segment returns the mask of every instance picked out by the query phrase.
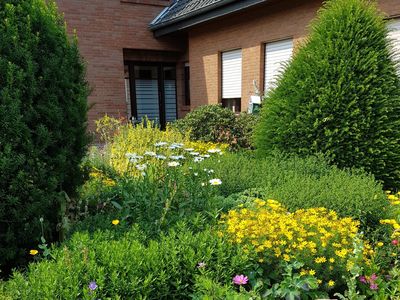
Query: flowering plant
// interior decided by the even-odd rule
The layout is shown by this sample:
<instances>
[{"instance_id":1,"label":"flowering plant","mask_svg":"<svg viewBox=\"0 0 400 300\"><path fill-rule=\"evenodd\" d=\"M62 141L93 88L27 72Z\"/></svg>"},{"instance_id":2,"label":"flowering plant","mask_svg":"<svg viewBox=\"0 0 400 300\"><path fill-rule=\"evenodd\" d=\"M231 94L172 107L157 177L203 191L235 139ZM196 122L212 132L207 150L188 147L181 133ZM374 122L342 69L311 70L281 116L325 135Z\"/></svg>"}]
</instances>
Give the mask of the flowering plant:
<instances>
[{"instance_id":1,"label":"flowering plant","mask_svg":"<svg viewBox=\"0 0 400 300\"><path fill-rule=\"evenodd\" d=\"M222 217L222 222L224 229L220 234L227 234L232 242L242 245L245 251L253 251L257 253L259 262L263 269L274 274L282 274L285 263L299 262L304 265L299 271L300 276L311 276L315 278L321 290L330 290L345 285L341 277L352 268L355 262L349 258L354 250L353 241L358 235L359 222L349 218L339 218L335 212L322 208L301 209L291 213L277 201L256 199L251 205L232 210ZM368 243L365 243L364 260L368 263L370 252Z\"/></svg>"}]
</instances>

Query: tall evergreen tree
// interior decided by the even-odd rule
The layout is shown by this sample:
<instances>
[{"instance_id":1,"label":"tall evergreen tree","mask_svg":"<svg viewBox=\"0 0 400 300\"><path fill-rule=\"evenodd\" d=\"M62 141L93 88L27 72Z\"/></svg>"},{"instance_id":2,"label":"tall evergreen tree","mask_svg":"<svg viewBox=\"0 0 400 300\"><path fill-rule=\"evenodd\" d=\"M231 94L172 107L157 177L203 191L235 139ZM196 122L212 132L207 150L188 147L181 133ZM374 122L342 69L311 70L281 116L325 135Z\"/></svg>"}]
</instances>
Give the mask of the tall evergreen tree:
<instances>
[{"instance_id":1,"label":"tall evergreen tree","mask_svg":"<svg viewBox=\"0 0 400 300\"><path fill-rule=\"evenodd\" d=\"M388 30L382 15L375 5L365 0L332 0L325 3L311 27L311 32L307 40L300 46L290 64L280 78L277 87L264 101L261 120L255 134L256 143L261 154L267 154L275 149L303 155L319 152L325 153L336 164L341 167L360 167L372 173L389 187L399 186L400 182L400 84L391 44L387 37Z\"/></svg>"},{"instance_id":2,"label":"tall evergreen tree","mask_svg":"<svg viewBox=\"0 0 400 300\"><path fill-rule=\"evenodd\" d=\"M79 164L85 153L88 141L86 130L87 100L88 88L85 79L85 69L78 51L76 41L68 38L63 20L58 13L54 2L42 0L1 0L0 5L0 269L4 270L25 261L31 247L37 248L41 234L40 218L43 218L46 238L50 240L56 236L55 231L58 220L57 212L60 204L61 192L73 193L82 180Z\"/></svg>"}]
</instances>

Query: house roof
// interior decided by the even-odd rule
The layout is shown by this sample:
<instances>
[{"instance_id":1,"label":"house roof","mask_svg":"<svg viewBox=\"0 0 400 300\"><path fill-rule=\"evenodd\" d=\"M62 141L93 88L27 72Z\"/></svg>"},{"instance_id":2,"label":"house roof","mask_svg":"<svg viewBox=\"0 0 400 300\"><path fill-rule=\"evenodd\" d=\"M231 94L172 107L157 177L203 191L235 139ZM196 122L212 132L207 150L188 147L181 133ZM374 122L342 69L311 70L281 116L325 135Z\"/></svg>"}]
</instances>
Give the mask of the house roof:
<instances>
[{"instance_id":1,"label":"house roof","mask_svg":"<svg viewBox=\"0 0 400 300\"><path fill-rule=\"evenodd\" d=\"M165 8L150 24L150 29L154 31L155 36L160 36L187 28L194 25L246 8L263 2L267 2L269 0L174 0L171 5Z\"/></svg>"}]
</instances>

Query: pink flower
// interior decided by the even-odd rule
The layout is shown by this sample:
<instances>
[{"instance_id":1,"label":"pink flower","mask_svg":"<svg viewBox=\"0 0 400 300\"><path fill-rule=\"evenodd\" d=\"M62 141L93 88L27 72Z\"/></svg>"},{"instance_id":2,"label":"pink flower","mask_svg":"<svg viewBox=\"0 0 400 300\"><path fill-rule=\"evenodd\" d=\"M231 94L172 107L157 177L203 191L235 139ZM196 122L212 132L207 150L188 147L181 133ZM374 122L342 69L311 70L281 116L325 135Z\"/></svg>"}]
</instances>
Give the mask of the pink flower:
<instances>
[{"instance_id":1,"label":"pink flower","mask_svg":"<svg viewBox=\"0 0 400 300\"><path fill-rule=\"evenodd\" d=\"M248 283L248 277L243 275L237 275L233 277L233 283L237 285L244 285Z\"/></svg>"},{"instance_id":2,"label":"pink flower","mask_svg":"<svg viewBox=\"0 0 400 300\"><path fill-rule=\"evenodd\" d=\"M371 283L377 279L379 277L375 274L372 274L370 277L370 281Z\"/></svg>"},{"instance_id":3,"label":"pink flower","mask_svg":"<svg viewBox=\"0 0 400 300\"><path fill-rule=\"evenodd\" d=\"M396 246L400 243L399 242L398 240L392 240L391 244L392 242L392 245Z\"/></svg>"},{"instance_id":4,"label":"pink flower","mask_svg":"<svg viewBox=\"0 0 400 300\"><path fill-rule=\"evenodd\" d=\"M367 280L365 276L360 276L359 279L360 282L366 284L367 282Z\"/></svg>"},{"instance_id":5,"label":"pink flower","mask_svg":"<svg viewBox=\"0 0 400 300\"><path fill-rule=\"evenodd\" d=\"M374 283L370 285L370 289L373 290L377 290L378 289L378 285Z\"/></svg>"}]
</instances>

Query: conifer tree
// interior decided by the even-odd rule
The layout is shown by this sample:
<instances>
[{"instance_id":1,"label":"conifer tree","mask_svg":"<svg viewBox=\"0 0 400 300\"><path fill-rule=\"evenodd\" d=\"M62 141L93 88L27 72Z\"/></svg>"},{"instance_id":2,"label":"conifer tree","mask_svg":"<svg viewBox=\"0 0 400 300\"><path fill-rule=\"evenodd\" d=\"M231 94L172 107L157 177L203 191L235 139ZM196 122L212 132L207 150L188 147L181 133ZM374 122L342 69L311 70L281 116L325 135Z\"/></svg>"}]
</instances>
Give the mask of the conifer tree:
<instances>
[{"instance_id":1,"label":"conifer tree","mask_svg":"<svg viewBox=\"0 0 400 300\"><path fill-rule=\"evenodd\" d=\"M54 2L42 0L1 0L0 5L0 271L21 263L29 256L29 249L38 247L42 233L39 219L43 218L45 238L49 241L54 240L62 190L71 195L83 179L79 165L87 147L88 139L86 132L87 101L88 89L85 79L85 68L80 57L76 42L67 36L64 22L58 13Z\"/></svg>"},{"instance_id":2,"label":"conifer tree","mask_svg":"<svg viewBox=\"0 0 400 300\"><path fill-rule=\"evenodd\" d=\"M390 41L387 37L388 30L382 15L375 5L365 0L331 0L319 11L317 19L312 23L309 37L296 51L295 56L277 82L277 86L264 100L261 119L255 134L256 144L260 153L265 155L276 149L302 155L306 155L322 152L340 167L358 167L372 173L388 187L400 186L400 84L397 71L398 63L394 61L394 55Z\"/></svg>"}]
</instances>

